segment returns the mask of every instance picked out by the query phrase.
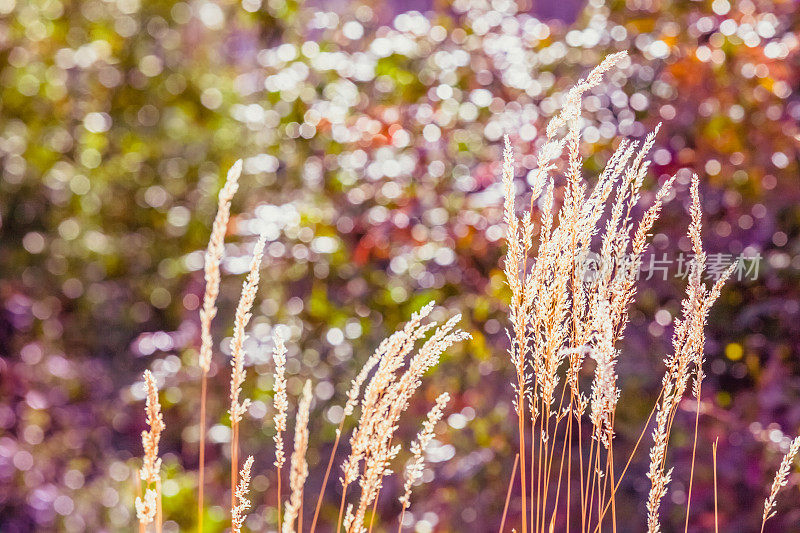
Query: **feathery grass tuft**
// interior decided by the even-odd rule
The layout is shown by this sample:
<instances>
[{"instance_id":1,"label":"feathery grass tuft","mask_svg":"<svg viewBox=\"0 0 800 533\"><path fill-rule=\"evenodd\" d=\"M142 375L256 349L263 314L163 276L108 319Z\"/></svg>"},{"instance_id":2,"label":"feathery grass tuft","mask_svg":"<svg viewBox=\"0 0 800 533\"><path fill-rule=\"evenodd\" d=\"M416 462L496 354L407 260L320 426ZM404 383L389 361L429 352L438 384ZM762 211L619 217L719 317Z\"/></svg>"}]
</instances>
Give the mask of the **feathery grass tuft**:
<instances>
[{"instance_id":1,"label":"feathery grass tuft","mask_svg":"<svg viewBox=\"0 0 800 533\"><path fill-rule=\"evenodd\" d=\"M250 455L242 467L239 477L239 483L235 491L236 504L232 509L232 533L240 533L243 524L246 517L245 512L250 506L250 502L247 498L251 475L251 470L254 459Z\"/></svg>"},{"instance_id":2,"label":"feathery grass tuft","mask_svg":"<svg viewBox=\"0 0 800 533\"><path fill-rule=\"evenodd\" d=\"M790 444L789 450L782 460L780 466L777 471L768 496L765 501L761 529L762 533L766 522L770 518L775 515L776 497L781 488L787 485L788 481L788 475L791 467L794 462L800 448L800 436L797 436Z\"/></svg>"},{"instance_id":3,"label":"feathery grass tuft","mask_svg":"<svg viewBox=\"0 0 800 533\"><path fill-rule=\"evenodd\" d=\"M410 506L410 497L412 488L415 483L422 478L424 467L424 458L423 454L427 446L433 438L435 426L443 416L443 411L450 398L449 393L442 393L437 399L435 405L429 412L421 430L411 448L413 456L411 463L407 468L403 496L399 499L404 511ZM402 524L402 515L400 521Z\"/></svg>"},{"instance_id":4,"label":"feathery grass tuft","mask_svg":"<svg viewBox=\"0 0 800 533\"><path fill-rule=\"evenodd\" d=\"M165 427L162 416L155 379L150 370L145 370L143 377L147 392L145 410L147 423L150 429L142 432L142 445L144 450L143 465L140 471L140 478L145 484L145 492L144 497L137 497L135 503L137 516L140 524L140 528L156 520L156 530L161 531L161 522L157 520L159 513L161 496L160 483L161 459L158 455L160 436Z\"/></svg>"},{"instance_id":5,"label":"feathery grass tuft","mask_svg":"<svg viewBox=\"0 0 800 533\"><path fill-rule=\"evenodd\" d=\"M303 490L308 474L308 467L306 456L309 440L309 433L308 426L311 400L312 400L311 382L307 380L304 386L299 404L295 427L294 448L291 458L290 481L291 494L289 502L285 505L285 514L282 529L283 533L293 533L297 531L302 531L302 518L300 514L303 500ZM300 524L296 529L295 522L299 520Z\"/></svg>"}]
</instances>

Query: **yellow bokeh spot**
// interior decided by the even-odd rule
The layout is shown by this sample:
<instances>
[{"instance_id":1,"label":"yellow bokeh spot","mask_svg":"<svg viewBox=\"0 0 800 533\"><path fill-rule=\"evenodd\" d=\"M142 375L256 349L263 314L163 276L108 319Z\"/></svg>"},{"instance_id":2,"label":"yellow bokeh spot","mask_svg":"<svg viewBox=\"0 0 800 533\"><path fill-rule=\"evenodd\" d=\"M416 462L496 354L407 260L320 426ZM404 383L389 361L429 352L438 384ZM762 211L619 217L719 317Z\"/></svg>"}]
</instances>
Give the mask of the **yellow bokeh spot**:
<instances>
[{"instance_id":1,"label":"yellow bokeh spot","mask_svg":"<svg viewBox=\"0 0 800 533\"><path fill-rule=\"evenodd\" d=\"M737 343L729 343L725 349L725 353L727 358L733 361L737 361L741 359L743 355L743 349L741 345Z\"/></svg>"},{"instance_id":2,"label":"yellow bokeh spot","mask_svg":"<svg viewBox=\"0 0 800 533\"><path fill-rule=\"evenodd\" d=\"M727 392L722 391L717 393L716 397L718 405L722 407L728 407L731 402L731 395Z\"/></svg>"}]
</instances>

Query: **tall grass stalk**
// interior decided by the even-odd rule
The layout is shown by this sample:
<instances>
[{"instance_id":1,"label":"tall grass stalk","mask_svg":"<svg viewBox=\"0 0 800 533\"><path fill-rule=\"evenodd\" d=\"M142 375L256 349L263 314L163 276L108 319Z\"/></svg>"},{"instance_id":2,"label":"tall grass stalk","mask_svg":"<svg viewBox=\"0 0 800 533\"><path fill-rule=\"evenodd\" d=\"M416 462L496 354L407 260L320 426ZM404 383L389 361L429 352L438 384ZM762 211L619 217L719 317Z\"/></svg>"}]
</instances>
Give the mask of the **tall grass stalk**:
<instances>
[{"instance_id":1,"label":"tall grass stalk","mask_svg":"<svg viewBox=\"0 0 800 533\"><path fill-rule=\"evenodd\" d=\"M761 533L763 533L767 520L775 515L776 499L777 495L781 488L785 486L788 482L788 475L792 465L800 449L800 436L797 436L791 443L788 451L782 460L779 468L776 473L768 496L765 501L761 527Z\"/></svg>"},{"instance_id":2,"label":"tall grass stalk","mask_svg":"<svg viewBox=\"0 0 800 533\"><path fill-rule=\"evenodd\" d=\"M161 459L159 455L159 445L161 434L165 428L158 396L158 391L154 377L149 370L145 370L143 377L146 389L146 421L149 427L149 431L143 431L141 436L144 453L142 466L139 477L137 493L141 495L141 481L145 484L144 496L136 496L135 505L140 531L145 530L148 523L155 522L156 533L160 533L162 528L161 497Z\"/></svg>"},{"instance_id":3,"label":"tall grass stalk","mask_svg":"<svg viewBox=\"0 0 800 533\"><path fill-rule=\"evenodd\" d=\"M201 342L198 364L201 370L201 387L199 431L198 488L198 512L197 516L198 532L203 532L204 510L206 423L206 412L208 379L213 353L213 339L211 333L211 323L217 312L216 301L218 296L221 277L220 266L224 253L224 241L230 214L230 204L238 188L238 180L241 174L242 160L237 160L227 174L226 181L218 196L218 206L205 256L204 275L206 284L202 308L200 312Z\"/></svg>"},{"instance_id":4,"label":"tall grass stalk","mask_svg":"<svg viewBox=\"0 0 800 533\"><path fill-rule=\"evenodd\" d=\"M239 423L247 410L250 403L249 399L239 400L246 374L244 363L245 354L244 350L245 330L251 317L251 312L258 288L260 276L259 272L266 239L263 234L255 244L248 274L243 284L241 295L235 314L233 335L230 342L231 356L230 400L231 440L230 450L231 472L231 509L236 508L236 500L237 476L239 469L238 455L239 451Z\"/></svg>"},{"instance_id":5,"label":"tall grass stalk","mask_svg":"<svg viewBox=\"0 0 800 533\"><path fill-rule=\"evenodd\" d=\"M287 351L282 336L276 331L273 337L274 346L273 351L273 360L275 365L273 391L273 404L275 411L273 419L275 431L274 439L275 449L275 458L274 465L276 469L277 489L277 511L278 531L282 530L281 506L282 492L281 488L282 480L282 467L285 461L283 434L286 430L288 403L286 388L285 368Z\"/></svg>"}]
</instances>

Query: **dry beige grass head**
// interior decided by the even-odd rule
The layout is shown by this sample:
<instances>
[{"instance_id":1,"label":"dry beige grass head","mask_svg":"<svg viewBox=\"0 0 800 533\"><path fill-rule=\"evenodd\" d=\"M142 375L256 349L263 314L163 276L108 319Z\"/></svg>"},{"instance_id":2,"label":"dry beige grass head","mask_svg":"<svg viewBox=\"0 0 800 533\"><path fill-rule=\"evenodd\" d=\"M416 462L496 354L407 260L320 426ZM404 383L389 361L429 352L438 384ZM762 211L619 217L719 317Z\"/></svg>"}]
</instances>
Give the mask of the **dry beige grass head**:
<instances>
[{"instance_id":1,"label":"dry beige grass head","mask_svg":"<svg viewBox=\"0 0 800 533\"><path fill-rule=\"evenodd\" d=\"M150 371L146 370L143 377L146 390L146 421L150 430L142 432L142 444L144 452L143 465L140 471L140 477L145 485L145 492L143 497L137 496L135 502L136 513L140 524L144 526L154 521L160 504L160 483L161 459L158 455L160 438L164 425L155 379Z\"/></svg>"}]
</instances>

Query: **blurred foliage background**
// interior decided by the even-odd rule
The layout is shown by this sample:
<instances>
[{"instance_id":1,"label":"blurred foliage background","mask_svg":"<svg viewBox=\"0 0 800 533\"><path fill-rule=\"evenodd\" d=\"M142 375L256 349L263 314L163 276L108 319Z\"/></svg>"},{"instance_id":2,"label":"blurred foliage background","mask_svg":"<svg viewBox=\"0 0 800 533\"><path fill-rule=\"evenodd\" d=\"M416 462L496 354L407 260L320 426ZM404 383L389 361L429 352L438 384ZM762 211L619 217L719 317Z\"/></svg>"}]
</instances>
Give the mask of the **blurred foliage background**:
<instances>
[{"instance_id":1,"label":"blurred foliage background","mask_svg":"<svg viewBox=\"0 0 800 533\"><path fill-rule=\"evenodd\" d=\"M708 253L762 256L757 277L731 283L710 317L707 366L691 532L714 525L710 443L719 438L720 514L725 532L753 531L759 525L763 498L789 438L799 431L800 187L798 176L800 50L797 2L776 0L613 0L540 6L508 0L381 2L263 0L0 0L0 528L4 531L124 531L133 527L133 470L138 467L144 421L141 370L152 368L163 391L166 531L192 528L196 487L198 379L196 364L204 250L224 173L236 158L244 158L243 184L234 202L216 333L218 345L212 382L207 523L215 532L226 526L227 337L254 235L265 230L269 236L262 281L247 346L250 368L245 393L255 401L242 427L242 452L255 454L254 507L246 526L253 531L274 527L271 407L271 332L280 324L290 336L289 393L296 395L307 376L316 382L312 427L310 492L319 487L348 382L381 339L427 301L436 299L439 319L460 311L474 340L451 351L428 380L400 433L410 439L436 394L447 389L453 398L430 455L425 484L416 488L406 524L415 531L497 531L515 451L510 366L505 355L506 295L501 270L499 165L501 136L509 132L517 152L520 188L534 165L539 133L572 83L607 54L626 48L632 58L586 99L586 173L600 169L620 137L640 138L663 121L654 153L649 189L678 171L680 184L652 238L655 255L686 253L687 185L691 170L701 173ZM623 390L618 419L622 453L630 451L655 400L684 281L671 273L643 281L619 366ZM693 415L690 407L676 426L670 461L676 468L662 516L677 528L683 521ZM640 450L620 491L620 531L640 531L644 523L647 453ZM395 529L402 483L391 482L382 490L376 531ZM798 530L797 488L794 477L770 526L776 531ZM336 517L338 497L333 487L322 513L325 523Z\"/></svg>"}]
</instances>

